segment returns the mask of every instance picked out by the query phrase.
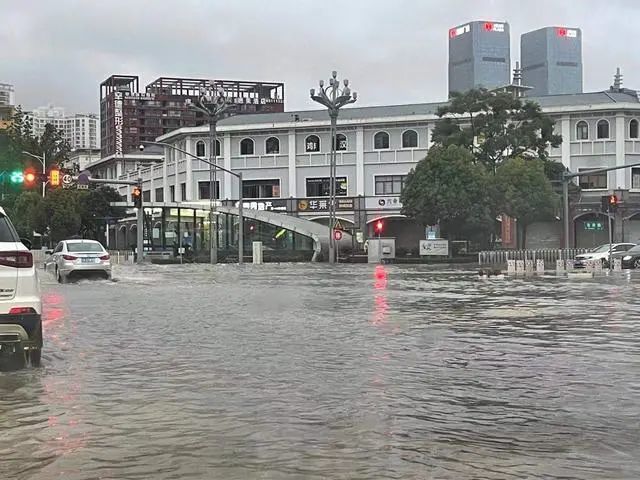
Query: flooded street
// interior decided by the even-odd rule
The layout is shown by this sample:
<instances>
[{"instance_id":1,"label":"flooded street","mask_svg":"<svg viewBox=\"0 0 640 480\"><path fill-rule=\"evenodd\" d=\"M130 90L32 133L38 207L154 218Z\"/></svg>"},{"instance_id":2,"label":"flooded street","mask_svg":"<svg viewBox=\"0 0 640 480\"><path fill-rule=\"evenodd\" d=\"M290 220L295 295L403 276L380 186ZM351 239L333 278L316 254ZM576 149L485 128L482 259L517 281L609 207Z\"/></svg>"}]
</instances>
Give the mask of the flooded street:
<instances>
[{"instance_id":1,"label":"flooded street","mask_svg":"<svg viewBox=\"0 0 640 480\"><path fill-rule=\"evenodd\" d=\"M45 340L42 368L0 373L0 479L298 479L302 478L493 479L640 479L640 274L590 280L539 278L480 281L474 273L449 267L343 265L333 269L326 265L220 265L121 267L114 272L115 282L99 281L59 285L42 272Z\"/></svg>"}]
</instances>

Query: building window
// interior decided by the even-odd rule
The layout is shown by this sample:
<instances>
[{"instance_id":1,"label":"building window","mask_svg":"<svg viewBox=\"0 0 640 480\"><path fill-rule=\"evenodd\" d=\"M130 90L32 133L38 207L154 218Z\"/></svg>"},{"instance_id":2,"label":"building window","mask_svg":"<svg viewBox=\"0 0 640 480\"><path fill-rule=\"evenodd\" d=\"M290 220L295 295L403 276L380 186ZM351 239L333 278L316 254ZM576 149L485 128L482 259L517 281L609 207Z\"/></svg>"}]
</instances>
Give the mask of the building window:
<instances>
[{"instance_id":1,"label":"building window","mask_svg":"<svg viewBox=\"0 0 640 480\"><path fill-rule=\"evenodd\" d=\"M319 152L320 150L320 140L318 136L314 135L309 135L305 140L305 151L308 152Z\"/></svg>"},{"instance_id":2,"label":"building window","mask_svg":"<svg viewBox=\"0 0 640 480\"><path fill-rule=\"evenodd\" d=\"M240 154L243 155L253 155L254 153L254 142L251 138L246 138L240 141Z\"/></svg>"},{"instance_id":3,"label":"building window","mask_svg":"<svg viewBox=\"0 0 640 480\"><path fill-rule=\"evenodd\" d=\"M306 178L306 195L309 197L324 197L330 195L330 181L329 177L324 177L320 178ZM336 177L336 196L347 196L347 177L343 176L341 177Z\"/></svg>"},{"instance_id":4,"label":"building window","mask_svg":"<svg viewBox=\"0 0 640 480\"><path fill-rule=\"evenodd\" d=\"M171 202L175 202L176 201L175 192L175 187L176 186L172 185L170 187L170 200Z\"/></svg>"},{"instance_id":5,"label":"building window","mask_svg":"<svg viewBox=\"0 0 640 480\"><path fill-rule=\"evenodd\" d=\"M576 125L576 139L579 140L588 140L589 136L589 130L587 122L583 121L579 121Z\"/></svg>"},{"instance_id":6,"label":"building window","mask_svg":"<svg viewBox=\"0 0 640 480\"><path fill-rule=\"evenodd\" d=\"M155 189L155 201L158 202L163 202L164 200L164 189L161 187Z\"/></svg>"},{"instance_id":7,"label":"building window","mask_svg":"<svg viewBox=\"0 0 640 480\"><path fill-rule=\"evenodd\" d=\"M265 145L265 152L267 155L272 154L279 154L280 152L280 143L278 138L276 137L270 137L266 140Z\"/></svg>"},{"instance_id":8,"label":"building window","mask_svg":"<svg viewBox=\"0 0 640 480\"><path fill-rule=\"evenodd\" d=\"M389 134L385 132L379 132L374 135L374 149L378 150L381 149L389 149Z\"/></svg>"},{"instance_id":9,"label":"building window","mask_svg":"<svg viewBox=\"0 0 640 480\"><path fill-rule=\"evenodd\" d=\"M609 137L609 122L606 120L602 119L597 122L597 139L608 139Z\"/></svg>"},{"instance_id":10,"label":"building window","mask_svg":"<svg viewBox=\"0 0 640 480\"><path fill-rule=\"evenodd\" d=\"M144 203L148 203L151 202L151 191L149 190L143 190L142 197L142 199Z\"/></svg>"},{"instance_id":11,"label":"building window","mask_svg":"<svg viewBox=\"0 0 640 480\"><path fill-rule=\"evenodd\" d=\"M631 189L638 190L640 190L640 168L632 168L631 171Z\"/></svg>"},{"instance_id":12,"label":"building window","mask_svg":"<svg viewBox=\"0 0 640 480\"><path fill-rule=\"evenodd\" d=\"M271 198L280 196L280 179L273 179L271 180L249 180L243 181L243 198Z\"/></svg>"},{"instance_id":13,"label":"building window","mask_svg":"<svg viewBox=\"0 0 640 480\"><path fill-rule=\"evenodd\" d=\"M408 130L402 133L402 148L418 148L418 135L416 131L412 130Z\"/></svg>"},{"instance_id":14,"label":"building window","mask_svg":"<svg viewBox=\"0 0 640 480\"><path fill-rule=\"evenodd\" d=\"M405 182L407 177L406 175L387 175L383 176L375 176L375 195L399 195L404 187Z\"/></svg>"},{"instance_id":15,"label":"building window","mask_svg":"<svg viewBox=\"0 0 640 480\"><path fill-rule=\"evenodd\" d=\"M210 199L210 181L198 181L199 199L201 200L206 199ZM219 183L217 180L215 183L215 199L219 199Z\"/></svg>"},{"instance_id":16,"label":"building window","mask_svg":"<svg viewBox=\"0 0 640 480\"><path fill-rule=\"evenodd\" d=\"M181 196L181 200L183 201L187 200L187 194L186 187L186 183L182 183L180 184Z\"/></svg>"},{"instance_id":17,"label":"building window","mask_svg":"<svg viewBox=\"0 0 640 480\"><path fill-rule=\"evenodd\" d=\"M629 138L636 139L638 139L639 135L639 125L638 120L634 119L632 119L629 124Z\"/></svg>"},{"instance_id":18,"label":"building window","mask_svg":"<svg viewBox=\"0 0 640 480\"><path fill-rule=\"evenodd\" d=\"M348 145L347 138L344 134L336 134L336 151L345 151L348 149Z\"/></svg>"},{"instance_id":19,"label":"building window","mask_svg":"<svg viewBox=\"0 0 640 480\"><path fill-rule=\"evenodd\" d=\"M580 175L579 180L579 185L581 189L588 190L607 189L607 172L596 173L592 174L586 173L592 170L596 170L604 167L595 167L593 168L582 168L578 169L579 173L585 172L585 175Z\"/></svg>"},{"instance_id":20,"label":"building window","mask_svg":"<svg viewBox=\"0 0 640 480\"><path fill-rule=\"evenodd\" d=\"M201 157L205 157L206 153L205 145L204 141L198 141L196 144L196 156Z\"/></svg>"}]
</instances>

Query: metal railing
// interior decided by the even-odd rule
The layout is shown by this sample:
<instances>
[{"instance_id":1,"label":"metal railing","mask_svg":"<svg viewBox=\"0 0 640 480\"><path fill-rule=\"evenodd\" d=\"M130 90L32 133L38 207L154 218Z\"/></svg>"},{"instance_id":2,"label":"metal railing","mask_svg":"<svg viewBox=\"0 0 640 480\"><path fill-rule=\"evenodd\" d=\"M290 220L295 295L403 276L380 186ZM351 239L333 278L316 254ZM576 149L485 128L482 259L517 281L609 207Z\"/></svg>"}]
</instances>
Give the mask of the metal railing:
<instances>
[{"instance_id":1,"label":"metal railing","mask_svg":"<svg viewBox=\"0 0 640 480\"><path fill-rule=\"evenodd\" d=\"M506 250L482 251L478 253L478 262L480 265L487 264L506 264L508 260L536 260L540 259L554 264L556 260L574 260L575 256L589 251L589 249L581 248L577 249L552 249L518 250Z\"/></svg>"}]
</instances>

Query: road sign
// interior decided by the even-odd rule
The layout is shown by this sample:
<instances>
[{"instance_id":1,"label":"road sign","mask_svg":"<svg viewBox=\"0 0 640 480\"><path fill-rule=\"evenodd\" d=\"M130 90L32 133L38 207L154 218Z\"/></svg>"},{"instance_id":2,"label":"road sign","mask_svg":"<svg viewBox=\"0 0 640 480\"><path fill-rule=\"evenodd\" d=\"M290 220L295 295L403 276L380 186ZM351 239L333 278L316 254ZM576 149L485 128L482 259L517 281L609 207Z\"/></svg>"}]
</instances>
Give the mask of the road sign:
<instances>
[{"instance_id":1,"label":"road sign","mask_svg":"<svg viewBox=\"0 0 640 480\"><path fill-rule=\"evenodd\" d=\"M337 219L334 225L334 229L337 230L344 230L344 229L340 221L338 220Z\"/></svg>"},{"instance_id":2,"label":"road sign","mask_svg":"<svg viewBox=\"0 0 640 480\"><path fill-rule=\"evenodd\" d=\"M77 188L83 190L87 190L89 186L89 174L85 172L83 172L78 175L77 180Z\"/></svg>"},{"instance_id":3,"label":"road sign","mask_svg":"<svg viewBox=\"0 0 640 480\"><path fill-rule=\"evenodd\" d=\"M604 226L602 222L600 221L588 221L584 223L584 229L587 230L603 231L604 230Z\"/></svg>"},{"instance_id":4,"label":"road sign","mask_svg":"<svg viewBox=\"0 0 640 480\"><path fill-rule=\"evenodd\" d=\"M62 177L62 187L65 188L70 188L74 186L75 184L73 177L71 174L63 174Z\"/></svg>"},{"instance_id":5,"label":"road sign","mask_svg":"<svg viewBox=\"0 0 640 480\"><path fill-rule=\"evenodd\" d=\"M342 239L343 235L342 230L336 229L334 229L334 239L338 241Z\"/></svg>"}]
</instances>

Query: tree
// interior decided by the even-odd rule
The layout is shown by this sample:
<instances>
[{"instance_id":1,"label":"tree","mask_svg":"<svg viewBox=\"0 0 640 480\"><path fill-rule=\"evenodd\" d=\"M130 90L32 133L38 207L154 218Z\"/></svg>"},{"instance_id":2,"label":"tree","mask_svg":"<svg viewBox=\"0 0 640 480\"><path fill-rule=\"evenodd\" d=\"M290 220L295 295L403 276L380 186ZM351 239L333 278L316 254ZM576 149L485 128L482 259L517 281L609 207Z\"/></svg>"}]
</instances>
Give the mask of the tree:
<instances>
[{"instance_id":1,"label":"tree","mask_svg":"<svg viewBox=\"0 0 640 480\"><path fill-rule=\"evenodd\" d=\"M81 225L81 219L77 191L65 189L57 189L49 192L44 200L44 208L50 231L50 237L54 243L69 237L80 233Z\"/></svg>"},{"instance_id":2,"label":"tree","mask_svg":"<svg viewBox=\"0 0 640 480\"><path fill-rule=\"evenodd\" d=\"M104 237L104 228L106 220L110 218L120 218L124 216L124 209L120 207L111 207L110 202L118 202L122 200L121 195L114 188L107 186L100 186L100 187L84 191L77 191L82 227L81 232L84 238L90 238L100 240Z\"/></svg>"},{"instance_id":3,"label":"tree","mask_svg":"<svg viewBox=\"0 0 640 480\"><path fill-rule=\"evenodd\" d=\"M499 165L507 159L519 157L526 152L542 160L548 160L547 146L558 147L563 139L553 132L554 121L542 112L539 105L530 101L525 101L505 92L493 92L483 89L474 89L462 94L454 93L449 104L438 108L437 115L442 118L436 123L432 137L434 144L443 146L457 145L466 149L473 153L474 161L483 164L493 174Z\"/></svg>"},{"instance_id":4,"label":"tree","mask_svg":"<svg viewBox=\"0 0 640 480\"><path fill-rule=\"evenodd\" d=\"M521 248L526 248L526 229L532 222L547 220L553 217L558 207L558 195L554 193L552 185L545 171L545 164L542 160L534 159L513 158L505 162L496 171L496 189L502 212L517 219L519 233L518 238L522 239Z\"/></svg>"},{"instance_id":5,"label":"tree","mask_svg":"<svg viewBox=\"0 0 640 480\"><path fill-rule=\"evenodd\" d=\"M32 191L24 191L17 196L11 210L10 215L13 220L14 225L21 237L32 238L34 232L44 234L46 229L46 223L44 203L40 194Z\"/></svg>"},{"instance_id":6,"label":"tree","mask_svg":"<svg viewBox=\"0 0 640 480\"><path fill-rule=\"evenodd\" d=\"M447 147L439 146L432 147L425 158L409 173L401 197L403 206L402 213L421 222L424 226L439 224L444 235L451 239L460 237L474 239L484 243L495 225L495 203L492 193L492 179L483 166L475 163L471 154L467 149L453 144Z\"/></svg>"}]
</instances>

